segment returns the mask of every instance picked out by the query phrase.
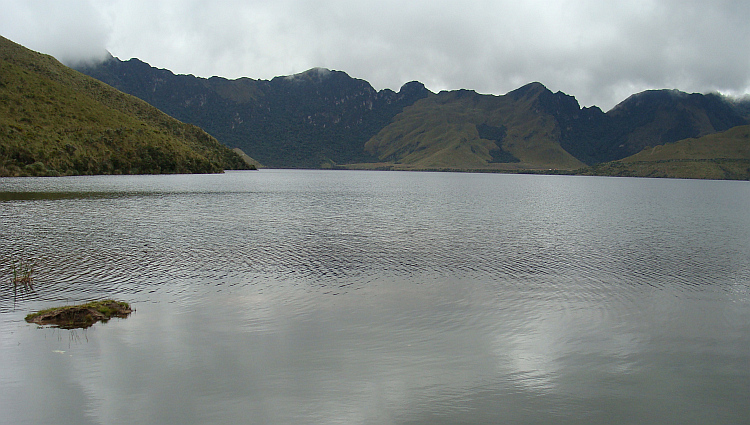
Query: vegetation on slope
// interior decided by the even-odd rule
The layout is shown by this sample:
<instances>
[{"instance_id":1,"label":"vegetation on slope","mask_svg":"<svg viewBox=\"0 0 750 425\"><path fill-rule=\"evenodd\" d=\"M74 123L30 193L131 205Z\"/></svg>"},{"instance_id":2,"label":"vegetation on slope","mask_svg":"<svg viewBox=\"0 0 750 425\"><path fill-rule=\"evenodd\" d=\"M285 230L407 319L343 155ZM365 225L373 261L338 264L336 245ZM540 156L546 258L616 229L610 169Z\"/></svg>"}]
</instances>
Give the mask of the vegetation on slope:
<instances>
[{"instance_id":1,"label":"vegetation on slope","mask_svg":"<svg viewBox=\"0 0 750 425\"><path fill-rule=\"evenodd\" d=\"M573 169L584 165L563 149L558 141L559 128L551 115L539 112L538 98L548 90L540 84L534 83L503 96L482 95L466 90L440 93L417 102L395 118L393 122L368 141L364 148L378 156L380 161L413 168L482 169L507 170L544 169Z\"/></svg>"},{"instance_id":2,"label":"vegetation on slope","mask_svg":"<svg viewBox=\"0 0 750 425\"><path fill-rule=\"evenodd\" d=\"M277 77L269 81L244 78L233 80L216 77L206 79L188 75L175 75L171 71L155 68L136 59L125 61L111 58L100 64L79 68L82 72L144 100L179 119L199 126L228 146L237 147L268 167L287 168L312 168L329 167L341 164L375 160L364 149L364 143L386 125L405 107L428 95L429 91L421 84L414 82L405 84L398 93L388 89L377 91L366 81L353 78L343 72L317 68L291 76Z\"/></svg>"},{"instance_id":3,"label":"vegetation on slope","mask_svg":"<svg viewBox=\"0 0 750 425\"><path fill-rule=\"evenodd\" d=\"M66 67L50 56L38 54L0 36L0 176L44 176L94 174L203 173L220 172L224 169L245 169L250 168L238 155L195 126L179 122L144 102Z\"/></svg>"},{"instance_id":4,"label":"vegetation on slope","mask_svg":"<svg viewBox=\"0 0 750 425\"><path fill-rule=\"evenodd\" d=\"M668 144L645 148L641 152L621 160L600 164L584 170L580 170L580 174L591 175L649 177L750 180L750 125L733 127L725 132L712 134L698 138L691 138Z\"/></svg>"},{"instance_id":5,"label":"vegetation on slope","mask_svg":"<svg viewBox=\"0 0 750 425\"><path fill-rule=\"evenodd\" d=\"M232 80L216 77L206 79L155 68L136 59L125 61L111 58L101 64L82 68L83 72L145 100L179 119L199 125L227 145L239 147L269 167L292 168L366 168L557 172L624 158L639 152L647 146L665 145L686 138L696 138L750 123L750 101L733 101L717 94L689 94L674 90L651 90L633 95L606 113L597 107L581 108L576 99L561 92L554 93L539 83L532 83L502 96L482 95L466 90L432 94L419 82L406 83L397 94L390 90L375 91L366 81L353 78L342 72L316 68L296 75L276 78L269 81L244 78Z\"/></svg>"},{"instance_id":6,"label":"vegetation on slope","mask_svg":"<svg viewBox=\"0 0 750 425\"><path fill-rule=\"evenodd\" d=\"M750 123L742 108L742 103L734 102L717 94L686 93L675 90L648 90L631 96L616 106L605 114L597 108L591 108L580 112L570 111L559 114L558 116L564 130L561 142L564 148L589 165L620 159L636 154L648 146L664 145L688 138L695 138L729 129L736 126Z\"/></svg>"},{"instance_id":7,"label":"vegetation on slope","mask_svg":"<svg viewBox=\"0 0 750 425\"><path fill-rule=\"evenodd\" d=\"M624 158L642 150L646 146L659 146L690 137L699 137L748 123L748 117L743 114L743 103L731 101L718 95L687 94L674 90L652 90L632 96L607 113L595 107L582 109L575 98L560 92L553 93L538 83L532 83L502 96L481 95L468 91L444 92L420 101L408 108L367 143L366 148L378 156L381 163L376 166L403 169L415 168L554 171L576 169L584 163L593 164ZM709 153L701 161L722 158ZM727 176L737 176L736 171L727 171ZM684 160L680 168L687 168Z\"/></svg>"}]
</instances>

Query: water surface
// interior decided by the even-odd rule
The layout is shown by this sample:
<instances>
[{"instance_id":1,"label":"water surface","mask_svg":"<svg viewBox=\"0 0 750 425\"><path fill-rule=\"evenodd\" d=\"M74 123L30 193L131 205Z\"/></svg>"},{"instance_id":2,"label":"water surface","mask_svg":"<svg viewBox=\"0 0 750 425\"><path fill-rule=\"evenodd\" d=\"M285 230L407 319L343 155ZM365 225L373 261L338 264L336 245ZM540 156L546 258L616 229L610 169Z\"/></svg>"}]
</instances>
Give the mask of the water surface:
<instances>
[{"instance_id":1,"label":"water surface","mask_svg":"<svg viewBox=\"0 0 750 425\"><path fill-rule=\"evenodd\" d=\"M746 182L472 174L264 170L201 176L131 176L0 179L0 264L5 282L11 259L36 258L36 292L15 297L7 284L0 291L0 408L7 423L379 424L592 423L729 424L750 421L750 190ZM111 296L135 304L133 316L77 331L38 328L22 321L32 309Z\"/></svg>"}]
</instances>

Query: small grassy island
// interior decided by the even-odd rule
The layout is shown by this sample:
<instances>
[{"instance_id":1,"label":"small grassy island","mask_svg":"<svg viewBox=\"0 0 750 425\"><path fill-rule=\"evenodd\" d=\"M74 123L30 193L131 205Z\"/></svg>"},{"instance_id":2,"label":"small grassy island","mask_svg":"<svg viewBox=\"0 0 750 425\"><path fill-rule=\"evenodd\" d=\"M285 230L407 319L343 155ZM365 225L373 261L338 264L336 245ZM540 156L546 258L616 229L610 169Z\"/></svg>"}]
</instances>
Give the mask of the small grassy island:
<instances>
[{"instance_id":1,"label":"small grassy island","mask_svg":"<svg viewBox=\"0 0 750 425\"><path fill-rule=\"evenodd\" d=\"M64 329L88 328L98 321L106 322L113 317L125 318L133 311L128 303L107 299L109 300L95 301L78 305L66 306L48 309L27 315L25 320L30 323L34 323L40 325L50 325Z\"/></svg>"}]
</instances>

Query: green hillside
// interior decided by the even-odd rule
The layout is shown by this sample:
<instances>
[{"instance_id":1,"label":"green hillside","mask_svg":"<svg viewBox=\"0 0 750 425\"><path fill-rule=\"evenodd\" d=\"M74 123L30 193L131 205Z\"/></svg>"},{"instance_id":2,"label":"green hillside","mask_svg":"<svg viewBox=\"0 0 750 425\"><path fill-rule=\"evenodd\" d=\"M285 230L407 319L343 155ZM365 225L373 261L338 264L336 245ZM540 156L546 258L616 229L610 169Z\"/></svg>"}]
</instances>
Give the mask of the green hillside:
<instances>
[{"instance_id":1,"label":"green hillside","mask_svg":"<svg viewBox=\"0 0 750 425\"><path fill-rule=\"evenodd\" d=\"M98 64L78 67L80 71L127 93L134 95L176 118L199 126L226 145L238 148L266 166L276 168L327 168L342 164L371 161L375 159L364 151L364 144L406 107L431 93L421 84L414 82L404 84L398 92L387 89L377 91L366 81L350 77L345 72L316 68L298 74L265 80L246 78L230 80L219 77L201 78L190 75L176 75L168 70L156 68L136 59L124 61L112 57Z\"/></svg>"},{"instance_id":2,"label":"green hillside","mask_svg":"<svg viewBox=\"0 0 750 425\"><path fill-rule=\"evenodd\" d=\"M120 92L96 80L64 66L52 57L34 52L0 36L0 176L45 176L91 174L207 173L220 172L224 169L245 169L250 168L239 156L197 127L177 121L137 98Z\"/></svg>"},{"instance_id":3,"label":"green hillside","mask_svg":"<svg viewBox=\"0 0 750 425\"><path fill-rule=\"evenodd\" d=\"M388 125L366 143L365 149L378 157L381 162L379 166L390 165L394 168L409 169L480 169L495 170L576 169L584 164L564 150L559 143L560 130L554 117L540 110L539 98L547 94L555 96L539 83L532 83L504 96L482 95L466 90L439 93L419 101L407 108Z\"/></svg>"},{"instance_id":4,"label":"green hillside","mask_svg":"<svg viewBox=\"0 0 750 425\"><path fill-rule=\"evenodd\" d=\"M703 137L685 139L674 143L647 148L636 154L621 160L600 164L589 169L581 170L581 174L615 176L652 177L718 179L750 180L750 126L746 125L732 128L724 132L711 134Z\"/></svg>"}]
</instances>

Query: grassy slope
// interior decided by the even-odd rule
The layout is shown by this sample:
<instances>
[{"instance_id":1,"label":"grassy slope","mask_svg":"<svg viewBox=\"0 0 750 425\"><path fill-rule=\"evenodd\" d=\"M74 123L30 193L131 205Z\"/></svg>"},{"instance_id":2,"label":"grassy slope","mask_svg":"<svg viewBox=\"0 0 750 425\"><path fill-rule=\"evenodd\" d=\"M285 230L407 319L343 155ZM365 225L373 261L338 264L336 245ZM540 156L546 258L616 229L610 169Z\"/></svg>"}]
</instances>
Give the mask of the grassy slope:
<instances>
[{"instance_id":1,"label":"grassy slope","mask_svg":"<svg viewBox=\"0 0 750 425\"><path fill-rule=\"evenodd\" d=\"M378 156L383 163L378 165L392 164L394 168L415 169L463 169L512 170L557 168L562 169L575 169L583 164L561 148L558 142L559 132L553 119L546 115L535 113L533 106L537 92L519 99L503 96L480 95L466 91L440 93L417 102L398 115L393 122L368 141L365 148ZM503 126L508 130L502 141L481 139L476 126L482 124L498 127ZM508 151L521 162L492 163L492 153L500 149Z\"/></svg>"},{"instance_id":2,"label":"grassy slope","mask_svg":"<svg viewBox=\"0 0 750 425\"><path fill-rule=\"evenodd\" d=\"M419 83L407 83L396 93L391 90L375 91L367 81L352 78L343 72L315 69L291 76L273 78L269 81L244 78L229 80L220 77L200 78L189 75L175 75L170 71L156 68L136 59L125 61L112 58L95 66L79 67L82 72L142 99L183 121L198 125L227 145L240 148L268 167L316 168L374 160L363 149L364 143L386 125L406 106L427 95L429 91Z\"/></svg>"},{"instance_id":3,"label":"grassy slope","mask_svg":"<svg viewBox=\"0 0 750 425\"><path fill-rule=\"evenodd\" d=\"M0 176L45 175L165 173L195 173L220 172L224 169L244 169L248 166L240 157L197 127L179 122L146 103L66 67L50 56L39 54L0 37Z\"/></svg>"},{"instance_id":4,"label":"grassy slope","mask_svg":"<svg viewBox=\"0 0 750 425\"><path fill-rule=\"evenodd\" d=\"M581 170L581 174L617 176L689 178L750 180L750 126L745 125L732 128L724 132L712 134L699 138L686 139L670 144L647 148L636 154L621 160L600 164L589 169Z\"/></svg>"}]
</instances>

